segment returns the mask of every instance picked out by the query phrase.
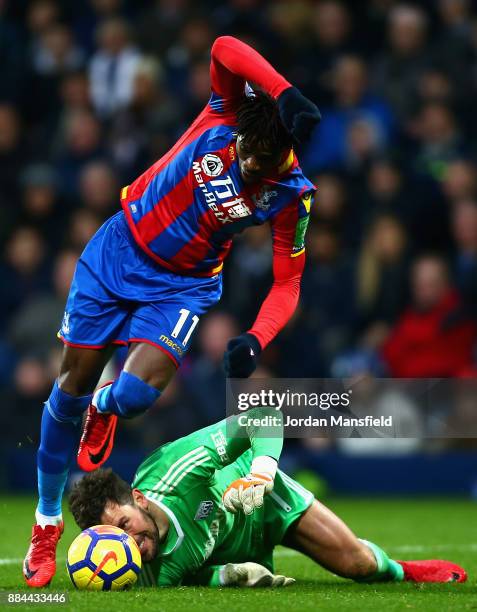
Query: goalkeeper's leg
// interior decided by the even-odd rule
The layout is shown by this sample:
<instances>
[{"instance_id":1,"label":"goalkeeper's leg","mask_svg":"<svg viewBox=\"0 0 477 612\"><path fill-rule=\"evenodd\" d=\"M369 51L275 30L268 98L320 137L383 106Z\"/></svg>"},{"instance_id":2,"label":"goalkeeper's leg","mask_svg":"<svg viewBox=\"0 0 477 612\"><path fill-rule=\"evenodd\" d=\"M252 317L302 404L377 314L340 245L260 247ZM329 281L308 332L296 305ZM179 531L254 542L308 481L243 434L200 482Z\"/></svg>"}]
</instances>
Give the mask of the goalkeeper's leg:
<instances>
[{"instance_id":1,"label":"goalkeeper's leg","mask_svg":"<svg viewBox=\"0 0 477 612\"><path fill-rule=\"evenodd\" d=\"M358 539L346 525L330 510L316 500L288 530L284 539L283 544L304 553L328 570L340 576L362 582L392 581L399 582L404 580L415 582L463 582L468 578L465 570L452 562L440 560L412 561L394 561L376 544Z\"/></svg>"},{"instance_id":2,"label":"goalkeeper's leg","mask_svg":"<svg viewBox=\"0 0 477 612\"><path fill-rule=\"evenodd\" d=\"M288 530L284 539L283 544L304 553L326 569L342 577L358 580L402 580L404 574L401 566L391 559L378 547L365 542L358 539L342 520L322 504L315 500L312 504L303 514Z\"/></svg>"}]
</instances>

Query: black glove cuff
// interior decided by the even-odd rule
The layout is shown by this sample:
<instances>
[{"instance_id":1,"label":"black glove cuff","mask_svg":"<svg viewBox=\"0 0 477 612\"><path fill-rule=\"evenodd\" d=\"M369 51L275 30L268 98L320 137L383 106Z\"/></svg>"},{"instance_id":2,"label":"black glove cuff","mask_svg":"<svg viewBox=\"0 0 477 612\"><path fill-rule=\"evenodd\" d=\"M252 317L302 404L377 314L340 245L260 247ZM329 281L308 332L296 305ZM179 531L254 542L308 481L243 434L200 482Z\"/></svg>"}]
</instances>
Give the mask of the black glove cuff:
<instances>
[{"instance_id":1,"label":"black glove cuff","mask_svg":"<svg viewBox=\"0 0 477 612\"><path fill-rule=\"evenodd\" d=\"M262 350L261 346L257 338L252 334L247 332L241 335L246 339L248 343L251 347L254 353L254 356L259 356Z\"/></svg>"}]
</instances>

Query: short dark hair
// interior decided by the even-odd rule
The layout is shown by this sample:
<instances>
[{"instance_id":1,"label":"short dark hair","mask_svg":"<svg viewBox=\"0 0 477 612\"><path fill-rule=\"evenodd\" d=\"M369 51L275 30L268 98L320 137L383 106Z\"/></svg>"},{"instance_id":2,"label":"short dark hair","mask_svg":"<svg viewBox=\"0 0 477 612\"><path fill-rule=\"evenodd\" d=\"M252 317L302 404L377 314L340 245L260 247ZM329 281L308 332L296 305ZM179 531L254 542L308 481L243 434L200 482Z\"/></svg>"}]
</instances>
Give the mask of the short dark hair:
<instances>
[{"instance_id":1,"label":"short dark hair","mask_svg":"<svg viewBox=\"0 0 477 612\"><path fill-rule=\"evenodd\" d=\"M280 117L278 105L275 99L261 90L256 90L253 95L246 96L240 105L237 112L237 132L249 146L264 145L268 147L272 150L277 150L282 151L292 147L293 143L293 138L284 125Z\"/></svg>"},{"instance_id":2,"label":"short dark hair","mask_svg":"<svg viewBox=\"0 0 477 612\"><path fill-rule=\"evenodd\" d=\"M69 497L69 508L76 522L81 529L85 529L94 525L101 524L101 518L107 503L112 502L120 505L129 504L134 504L131 486L122 479L109 468L105 469L99 469L86 475L79 481L75 485Z\"/></svg>"}]
</instances>

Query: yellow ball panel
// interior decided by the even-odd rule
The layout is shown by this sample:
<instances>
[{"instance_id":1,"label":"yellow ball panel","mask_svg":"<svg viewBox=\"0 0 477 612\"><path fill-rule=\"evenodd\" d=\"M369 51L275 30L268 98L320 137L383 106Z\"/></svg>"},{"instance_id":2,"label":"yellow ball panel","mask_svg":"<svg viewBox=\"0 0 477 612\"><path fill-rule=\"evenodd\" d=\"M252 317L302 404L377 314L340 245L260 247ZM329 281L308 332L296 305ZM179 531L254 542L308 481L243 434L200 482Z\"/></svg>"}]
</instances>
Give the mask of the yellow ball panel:
<instances>
[{"instance_id":1,"label":"yellow ball panel","mask_svg":"<svg viewBox=\"0 0 477 612\"><path fill-rule=\"evenodd\" d=\"M98 567L106 574L111 574L115 572L125 565L127 565L127 556L122 542L118 540L101 539L97 542L92 552L91 557L92 562Z\"/></svg>"},{"instance_id":2,"label":"yellow ball panel","mask_svg":"<svg viewBox=\"0 0 477 612\"><path fill-rule=\"evenodd\" d=\"M83 532L77 536L70 546L68 552L68 563L73 564L78 562L82 560L86 557L87 550L91 540L90 536L87 533Z\"/></svg>"},{"instance_id":3,"label":"yellow ball panel","mask_svg":"<svg viewBox=\"0 0 477 612\"><path fill-rule=\"evenodd\" d=\"M83 568L73 573L72 577L77 588L83 590L102 590L104 581L98 576L93 576L93 572L88 568Z\"/></svg>"},{"instance_id":4,"label":"yellow ball panel","mask_svg":"<svg viewBox=\"0 0 477 612\"><path fill-rule=\"evenodd\" d=\"M111 590L121 590L127 588L131 586L135 583L137 579L137 575L134 571L130 569L124 574L111 582Z\"/></svg>"},{"instance_id":5,"label":"yellow ball panel","mask_svg":"<svg viewBox=\"0 0 477 612\"><path fill-rule=\"evenodd\" d=\"M125 533L122 529L111 525L97 525L92 527L91 528L91 529L102 535L107 534L111 534L120 535L124 533Z\"/></svg>"}]
</instances>

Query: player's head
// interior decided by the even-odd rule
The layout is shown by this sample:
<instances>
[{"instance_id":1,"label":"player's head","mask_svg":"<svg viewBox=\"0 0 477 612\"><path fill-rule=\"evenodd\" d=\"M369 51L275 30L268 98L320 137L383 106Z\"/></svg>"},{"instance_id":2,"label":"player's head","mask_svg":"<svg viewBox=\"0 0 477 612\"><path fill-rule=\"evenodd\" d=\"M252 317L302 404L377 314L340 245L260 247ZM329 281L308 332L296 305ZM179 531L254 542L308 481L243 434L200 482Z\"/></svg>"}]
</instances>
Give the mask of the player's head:
<instances>
[{"instance_id":1,"label":"player's head","mask_svg":"<svg viewBox=\"0 0 477 612\"><path fill-rule=\"evenodd\" d=\"M262 91L256 91L254 95L246 97L237 112L237 151L242 177L246 183L253 183L270 173L276 171L284 156L293 145L293 139L281 121L276 100Z\"/></svg>"},{"instance_id":2,"label":"player's head","mask_svg":"<svg viewBox=\"0 0 477 612\"><path fill-rule=\"evenodd\" d=\"M132 490L130 486L110 469L99 469L83 477L74 487L69 498L69 506L76 522L81 529L85 529L94 525L102 524L111 525L121 528L134 538L140 549L143 561L150 561L156 557L159 541L159 534L157 526L152 516L148 510L148 503L145 497L137 490Z\"/></svg>"}]
</instances>

